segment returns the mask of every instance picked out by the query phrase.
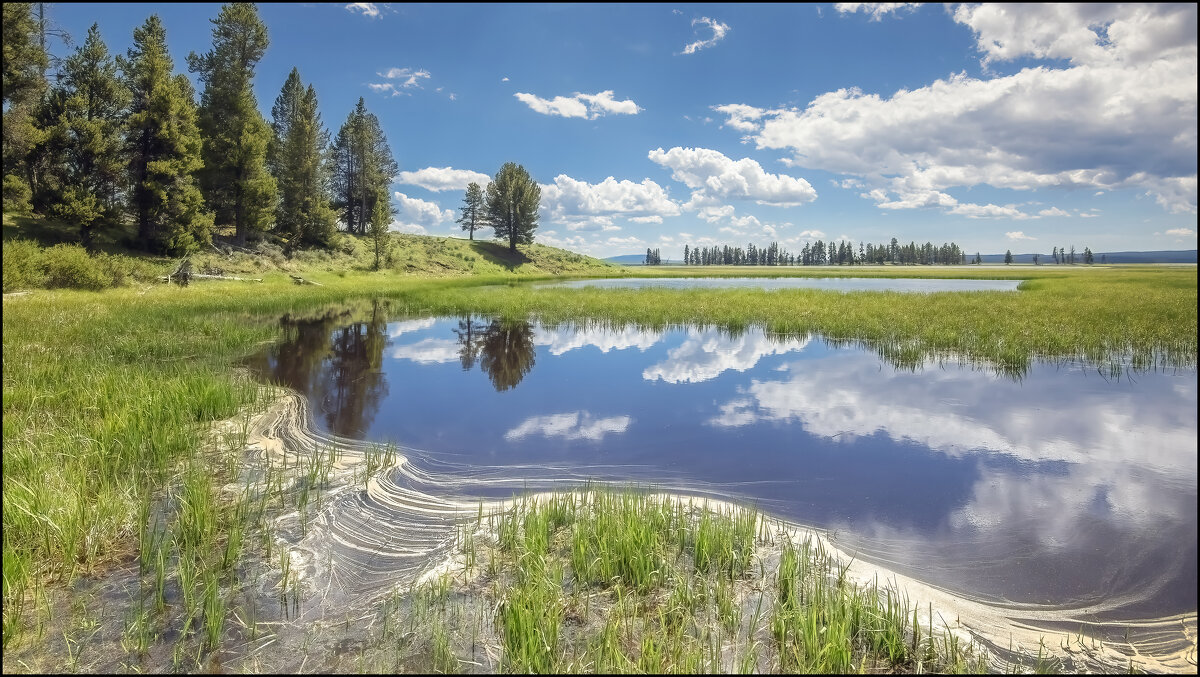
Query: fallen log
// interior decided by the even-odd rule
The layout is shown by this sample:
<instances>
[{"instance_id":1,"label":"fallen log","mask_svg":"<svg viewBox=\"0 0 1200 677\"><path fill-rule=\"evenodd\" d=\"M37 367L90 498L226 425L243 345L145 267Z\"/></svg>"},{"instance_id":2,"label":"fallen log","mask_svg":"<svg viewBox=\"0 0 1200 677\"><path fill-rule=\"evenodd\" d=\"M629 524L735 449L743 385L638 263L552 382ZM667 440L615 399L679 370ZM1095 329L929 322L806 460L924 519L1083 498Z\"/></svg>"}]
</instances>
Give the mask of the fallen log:
<instances>
[{"instance_id":1,"label":"fallen log","mask_svg":"<svg viewBox=\"0 0 1200 677\"><path fill-rule=\"evenodd\" d=\"M263 282L263 278L245 278L233 276L220 275L196 273L194 273L190 276L194 278L205 279L230 280L233 281L244 281Z\"/></svg>"},{"instance_id":2,"label":"fallen log","mask_svg":"<svg viewBox=\"0 0 1200 677\"><path fill-rule=\"evenodd\" d=\"M296 275L289 275L293 280L295 284L300 285L308 284L318 286L325 286L322 284L314 281L308 280Z\"/></svg>"}]
</instances>

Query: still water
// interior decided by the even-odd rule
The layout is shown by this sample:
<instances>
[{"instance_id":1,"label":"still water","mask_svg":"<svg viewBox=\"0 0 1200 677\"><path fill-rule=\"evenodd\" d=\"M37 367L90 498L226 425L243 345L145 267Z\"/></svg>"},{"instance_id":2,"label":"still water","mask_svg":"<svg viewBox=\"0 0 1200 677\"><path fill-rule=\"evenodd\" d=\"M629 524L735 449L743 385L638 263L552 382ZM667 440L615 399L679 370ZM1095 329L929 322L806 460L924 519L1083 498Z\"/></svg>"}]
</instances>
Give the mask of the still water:
<instances>
[{"instance_id":1,"label":"still water","mask_svg":"<svg viewBox=\"0 0 1200 677\"><path fill-rule=\"evenodd\" d=\"M723 288L751 288L768 290L791 289L815 289L847 292L862 291L887 291L911 293L978 291L1016 291L1021 280L909 278L860 278L780 277L776 278L754 277L687 277L683 278L621 278L576 280L556 282L534 283L534 287L558 287L575 288L594 287L603 289L620 288L716 289Z\"/></svg>"},{"instance_id":2,"label":"still water","mask_svg":"<svg viewBox=\"0 0 1200 677\"><path fill-rule=\"evenodd\" d=\"M737 334L702 326L663 330L595 323L551 326L478 317L389 317L383 305L368 305L353 311L337 309L304 318L282 317L283 340L250 361L261 376L307 395L316 428L339 436L399 443L422 460L459 468L485 468L494 481L475 484L479 496L508 496L532 479L557 478L565 485L588 478L643 483L736 499L781 517L830 531L838 547L923 581L1006 608L1064 609L1093 622L1117 622L1185 616L1195 628L1197 584L1197 371L1124 372L1118 378L1078 364L1037 363L1018 377L983 367L931 361L914 368L892 366L869 348L831 344L818 336L773 336L756 327Z\"/></svg>"}]
</instances>

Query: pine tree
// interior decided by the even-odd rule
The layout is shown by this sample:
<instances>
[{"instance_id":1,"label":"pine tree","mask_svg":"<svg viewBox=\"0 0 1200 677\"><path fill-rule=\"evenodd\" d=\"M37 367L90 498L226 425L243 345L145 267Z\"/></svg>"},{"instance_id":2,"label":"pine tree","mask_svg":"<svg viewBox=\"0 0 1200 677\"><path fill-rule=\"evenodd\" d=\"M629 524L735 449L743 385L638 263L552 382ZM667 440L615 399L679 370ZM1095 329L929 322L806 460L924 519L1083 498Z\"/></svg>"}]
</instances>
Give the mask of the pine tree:
<instances>
[{"instance_id":1,"label":"pine tree","mask_svg":"<svg viewBox=\"0 0 1200 677\"><path fill-rule=\"evenodd\" d=\"M516 252L516 244L529 244L533 242L533 233L538 224L541 190L522 166L509 162L503 165L487 188L486 209L487 223L495 229L495 237L508 240L510 250Z\"/></svg>"},{"instance_id":2,"label":"pine tree","mask_svg":"<svg viewBox=\"0 0 1200 677\"><path fill-rule=\"evenodd\" d=\"M30 206L30 200L36 181L29 155L42 140L43 133L35 124L35 113L47 90L44 72L49 62L48 56L37 36L39 31L32 4L11 2L3 4L3 145L4 211L26 211Z\"/></svg>"},{"instance_id":3,"label":"pine tree","mask_svg":"<svg viewBox=\"0 0 1200 677\"><path fill-rule=\"evenodd\" d=\"M269 126L259 111L252 85L255 67L268 46L267 32L254 4L225 4L213 24L213 49L203 55L189 54L189 68L205 84L199 112L199 126L202 134L204 167L200 175L201 188L218 224L234 225L236 242L241 246L250 235L265 231L273 224L275 210L276 184L266 167L266 154L271 135Z\"/></svg>"},{"instance_id":4,"label":"pine tree","mask_svg":"<svg viewBox=\"0 0 1200 677\"><path fill-rule=\"evenodd\" d=\"M381 261L389 247L388 233L394 212L392 208L385 188L378 193L373 201L373 210L368 225L368 234L372 242L375 257L374 266L375 270L380 269Z\"/></svg>"},{"instance_id":5,"label":"pine tree","mask_svg":"<svg viewBox=\"0 0 1200 677\"><path fill-rule=\"evenodd\" d=\"M1013 256L1010 250L1006 250L1004 261L1006 265L1012 264L1013 260Z\"/></svg>"},{"instance_id":6,"label":"pine tree","mask_svg":"<svg viewBox=\"0 0 1200 677\"><path fill-rule=\"evenodd\" d=\"M194 175L202 167L200 138L192 87L186 76L173 74L173 64L166 47L165 30L158 15L151 15L142 26L135 29L133 45L119 62L132 97L130 114L125 127L126 151L129 158L130 191L128 203L138 225L138 245L149 250L179 255L194 251L211 242L213 216L206 208Z\"/></svg>"},{"instance_id":7,"label":"pine tree","mask_svg":"<svg viewBox=\"0 0 1200 677\"><path fill-rule=\"evenodd\" d=\"M333 166L334 207L338 212L347 232L365 234L375 210L375 202L381 196L387 200L388 189L398 168L376 116L366 111L364 99L360 97L356 106L338 132L332 150Z\"/></svg>"},{"instance_id":8,"label":"pine tree","mask_svg":"<svg viewBox=\"0 0 1200 677\"><path fill-rule=\"evenodd\" d=\"M473 241L473 232L483 226L484 198L484 192L476 182L470 182L467 188L461 209L461 217L455 221L462 224L462 229L469 231L469 239Z\"/></svg>"},{"instance_id":9,"label":"pine tree","mask_svg":"<svg viewBox=\"0 0 1200 677\"><path fill-rule=\"evenodd\" d=\"M321 123L315 90L311 84L306 89L300 79L298 69L293 68L272 109L272 141L268 148L267 164L276 180L278 192L275 220L275 232L288 241L289 250L299 245L325 246L336 227L336 216L330 205L331 201L326 153L330 136Z\"/></svg>"},{"instance_id":10,"label":"pine tree","mask_svg":"<svg viewBox=\"0 0 1200 677\"><path fill-rule=\"evenodd\" d=\"M61 108L53 134L56 145L62 144L55 170L60 182L52 212L59 218L79 225L84 246L92 248L97 230L119 223L125 164L123 153L123 126L130 99L129 91L117 75L117 66L100 36L98 25L93 23L82 46L64 61L56 98Z\"/></svg>"}]
</instances>

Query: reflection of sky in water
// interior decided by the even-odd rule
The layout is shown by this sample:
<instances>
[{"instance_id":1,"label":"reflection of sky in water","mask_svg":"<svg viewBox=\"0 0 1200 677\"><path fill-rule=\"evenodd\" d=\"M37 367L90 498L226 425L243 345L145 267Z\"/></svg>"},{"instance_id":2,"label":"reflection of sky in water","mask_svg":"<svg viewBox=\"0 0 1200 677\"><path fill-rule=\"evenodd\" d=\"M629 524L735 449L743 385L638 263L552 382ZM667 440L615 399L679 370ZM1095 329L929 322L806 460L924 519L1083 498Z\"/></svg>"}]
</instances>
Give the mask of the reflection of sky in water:
<instances>
[{"instance_id":1,"label":"reflection of sky in water","mask_svg":"<svg viewBox=\"0 0 1200 677\"><path fill-rule=\"evenodd\" d=\"M617 288L717 289L724 288L751 288L768 290L793 289L812 289L847 292L866 291L888 291L913 293L980 291L1016 291L1021 280L910 278L855 278L785 277L777 278L755 277L687 277L683 278L620 278L533 283L534 287L557 287L576 288L593 287L606 289Z\"/></svg>"},{"instance_id":2,"label":"reflection of sky in water","mask_svg":"<svg viewBox=\"0 0 1200 677\"><path fill-rule=\"evenodd\" d=\"M380 335L378 369L368 369L375 408L348 419L362 424L342 433L361 434L483 465L533 465L580 469L624 467L624 479L678 484L712 485L776 514L837 531L840 545L905 572L956 589L1014 601L1092 606L1097 613L1123 606L1120 615L1194 612L1196 596L1197 429L1196 372L1146 373L1106 380L1093 370L1036 364L1021 381L954 365L927 364L918 371L897 370L861 348L831 348L818 338L773 337L753 328L735 336L712 329L653 331L629 327L504 325L474 318L470 326L457 319L404 320L354 335ZM293 375L281 380L308 393L342 392L319 375L297 376L291 363L310 341L296 341L291 351L277 350L259 369ZM371 405L370 397L341 397L342 402Z\"/></svg>"}]
</instances>

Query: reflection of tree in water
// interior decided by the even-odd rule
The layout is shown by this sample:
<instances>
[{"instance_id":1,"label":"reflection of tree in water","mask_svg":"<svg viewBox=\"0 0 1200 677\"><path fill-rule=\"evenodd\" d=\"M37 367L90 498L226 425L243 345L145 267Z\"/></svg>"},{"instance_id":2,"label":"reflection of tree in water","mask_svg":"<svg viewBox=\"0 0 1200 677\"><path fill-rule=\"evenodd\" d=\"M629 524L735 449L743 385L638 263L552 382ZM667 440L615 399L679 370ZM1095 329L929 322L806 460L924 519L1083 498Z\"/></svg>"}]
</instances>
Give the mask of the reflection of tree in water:
<instances>
[{"instance_id":1,"label":"reflection of tree in water","mask_svg":"<svg viewBox=\"0 0 1200 677\"><path fill-rule=\"evenodd\" d=\"M496 391L503 391L515 387L533 367L535 356L532 325L527 321L494 320L487 327L479 344L480 365L483 371L487 373Z\"/></svg>"},{"instance_id":2,"label":"reflection of tree in water","mask_svg":"<svg viewBox=\"0 0 1200 677\"><path fill-rule=\"evenodd\" d=\"M453 330L456 335L461 346L459 351L460 361L463 371L468 371L473 367L477 360L483 336L487 328L479 321L467 316L467 318L459 320L457 328Z\"/></svg>"},{"instance_id":3,"label":"reflection of tree in water","mask_svg":"<svg viewBox=\"0 0 1200 677\"><path fill-rule=\"evenodd\" d=\"M249 366L270 379L307 395L323 417L326 428L337 435L360 436L368 429L387 391L387 386L381 369L383 350L388 342L385 310L378 301L372 301L370 307L334 309L314 318L295 318L287 314L280 320L284 339L267 353L253 359Z\"/></svg>"}]
</instances>

